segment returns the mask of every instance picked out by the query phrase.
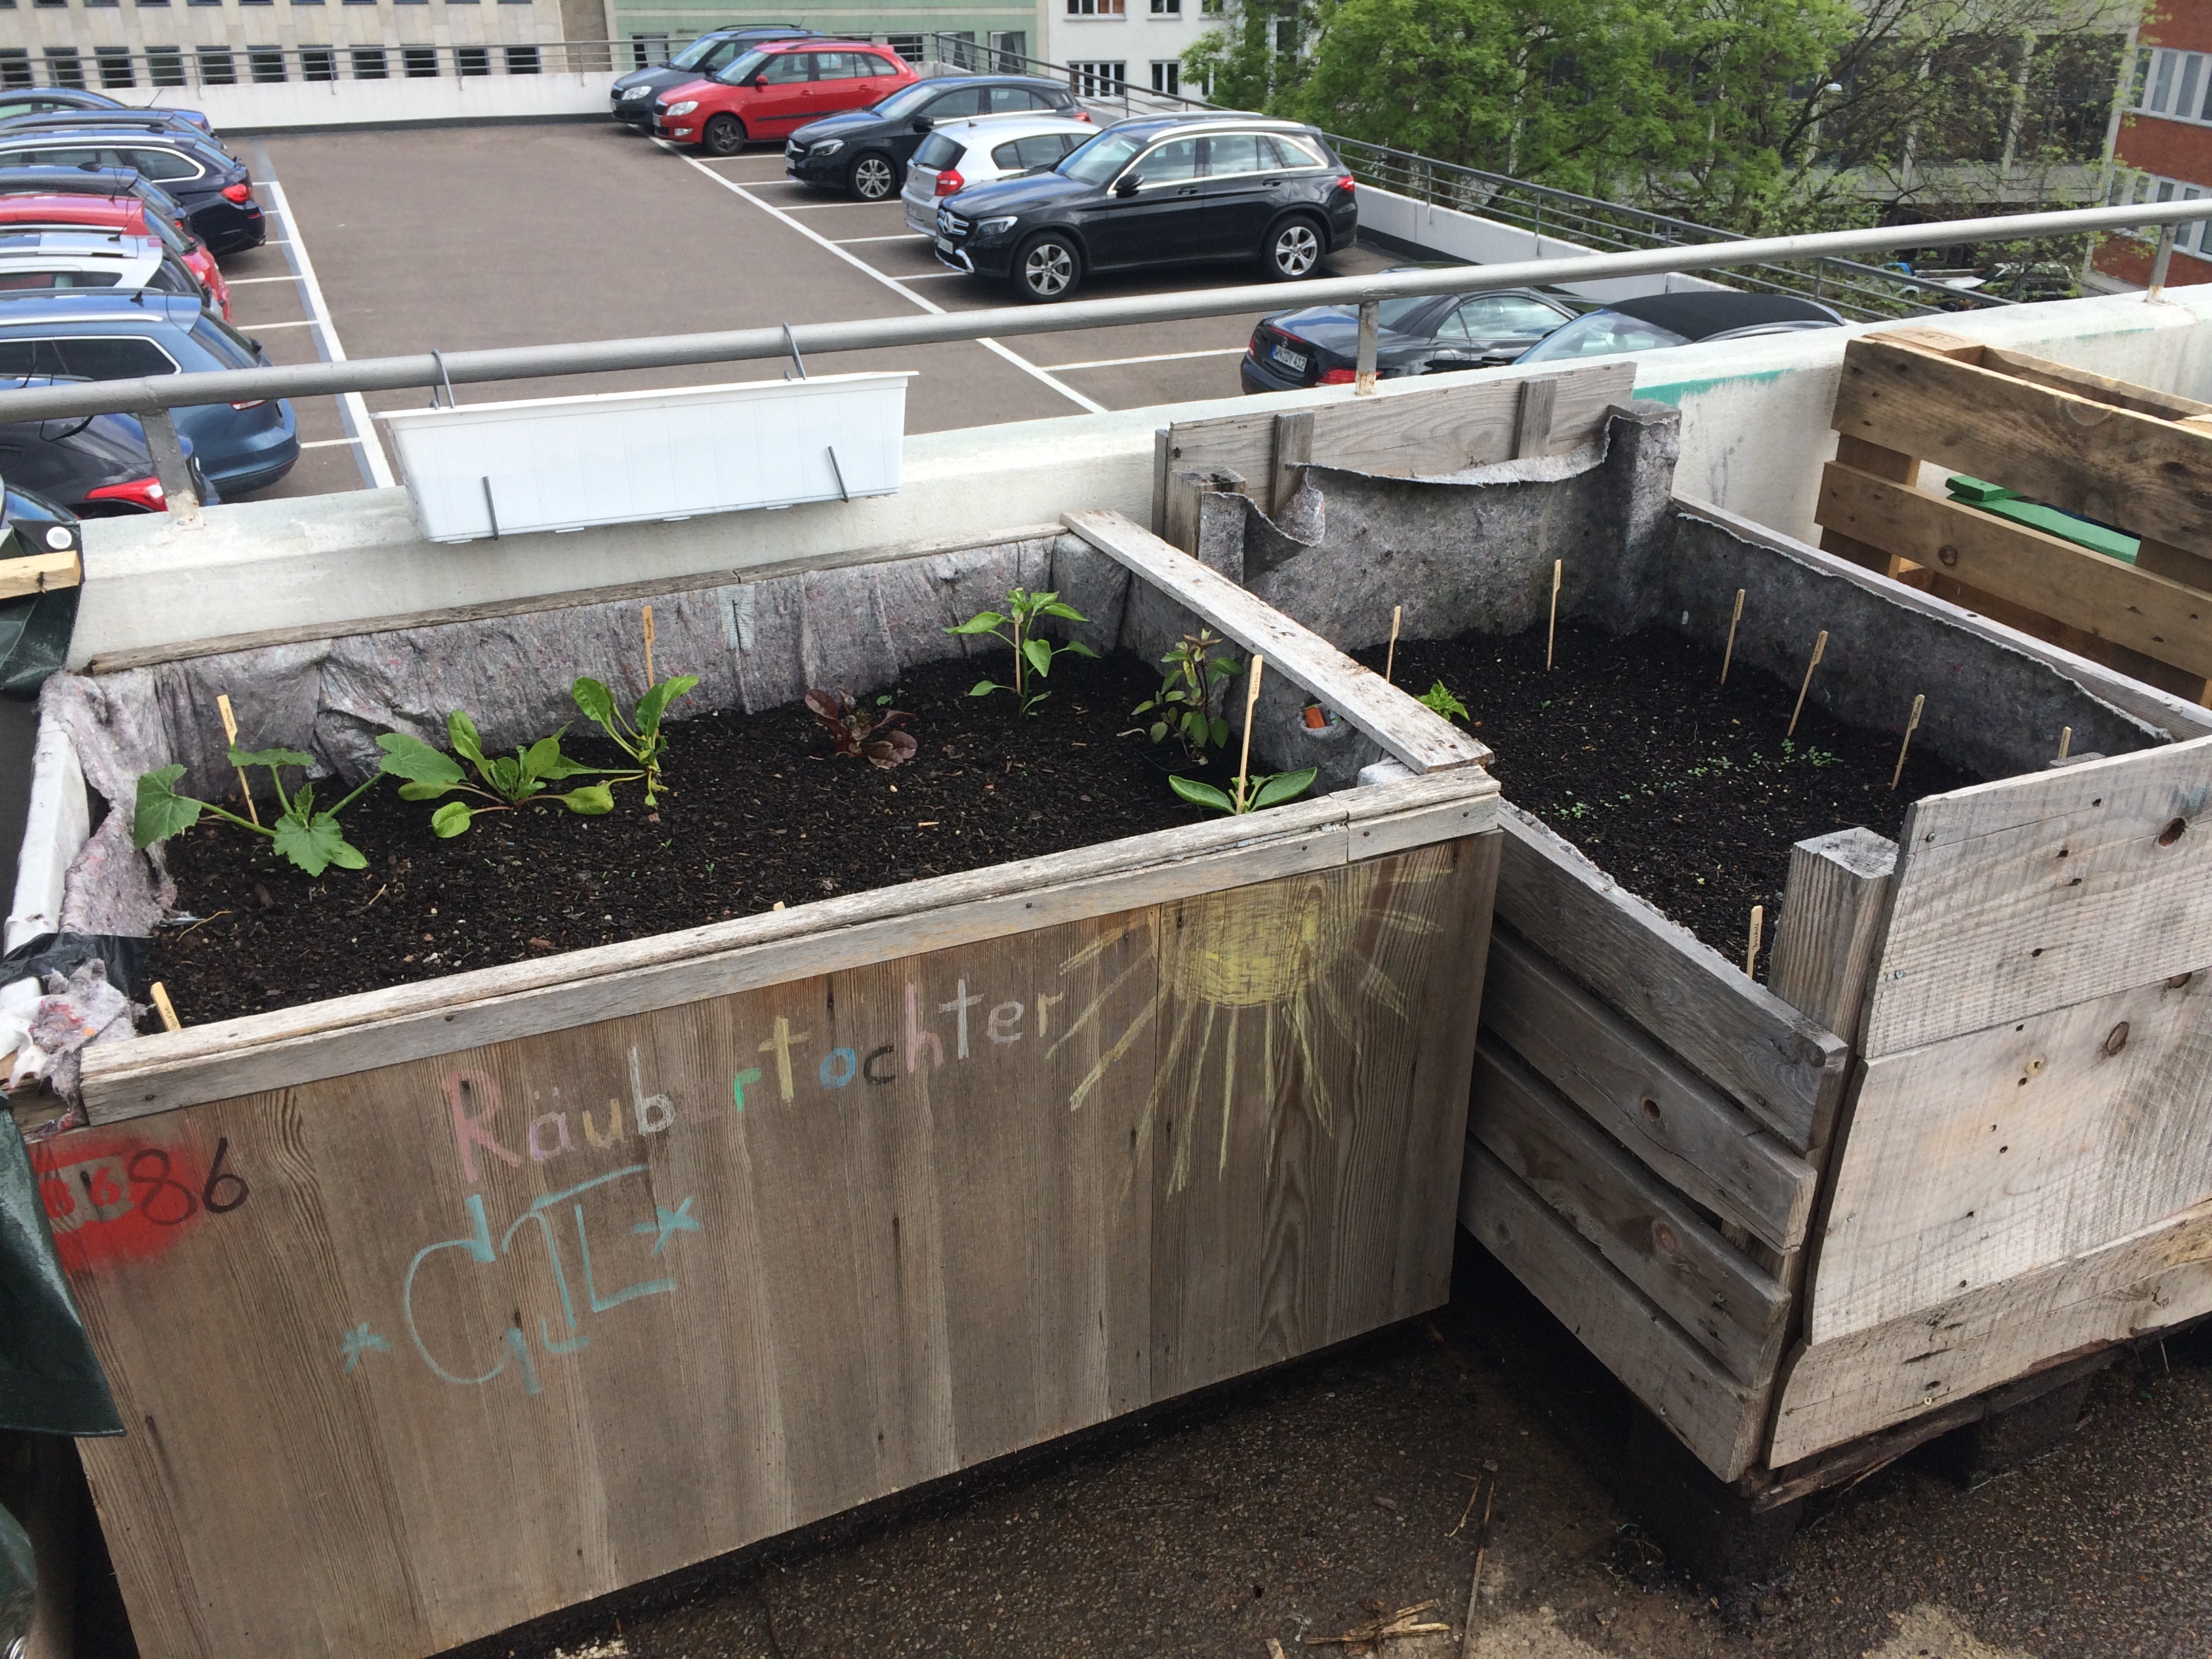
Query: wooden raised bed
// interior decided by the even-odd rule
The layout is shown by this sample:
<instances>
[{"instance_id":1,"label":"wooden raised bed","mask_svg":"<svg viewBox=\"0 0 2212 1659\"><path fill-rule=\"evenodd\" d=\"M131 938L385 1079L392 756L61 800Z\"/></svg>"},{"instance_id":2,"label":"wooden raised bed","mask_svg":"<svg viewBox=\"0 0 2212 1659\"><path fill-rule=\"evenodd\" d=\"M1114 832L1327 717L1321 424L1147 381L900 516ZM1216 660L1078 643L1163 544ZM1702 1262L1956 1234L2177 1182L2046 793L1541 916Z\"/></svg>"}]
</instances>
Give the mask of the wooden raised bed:
<instances>
[{"instance_id":1,"label":"wooden raised bed","mask_svg":"<svg viewBox=\"0 0 2212 1659\"><path fill-rule=\"evenodd\" d=\"M1152 654L1200 615L1309 696L1344 709L1364 750L1395 757L1406 775L1269 811L507 967L140 1038L90 1052L84 1092L94 1123L40 1148L65 1260L131 1432L83 1449L141 1650L149 1655L422 1655L746 1544L886 1493L1435 1307L1447 1297L1468 1080L1497 861L1497 792L1478 745L1249 597L1110 514L1042 544L779 577L696 595L703 615L791 619L803 599L906 597L890 637L941 653L959 576L1082 592L1098 640ZM252 681L253 647L222 659L144 666L173 694ZM1297 754L1294 716L1255 726L1255 757L1278 767ZM500 648L475 617L447 624L473 650Z\"/></svg>"},{"instance_id":2,"label":"wooden raised bed","mask_svg":"<svg viewBox=\"0 0 2212 1659\"><path fill-rule=\"evenodd\" d=\"M1914 803L1899 844L1846 823L1794 849L1766 985L1687 934L1540 823L1508 807L1461 1218L1668 1427L1705 1468L1755 1504L1781 1504L1969 1417L1985 1395L2102 1346L2212 1310L2212 1116L2202 1033L2212 1024L2212 825L2197 823L2212 793L2212 720L2187 703L1847 562L1668 494L1675 416L1645 404L1620 412L1576 471L1504 465L1451 482L1377 477L1314 464L1300 477L1321 505L1293 535L1216 478L1171 480L1200 556L1346 649L1380 643L1399 604L1409 639L1542 628L1556 558L1565 560L1561 613L1624 636L1656 623L1720 653L1739 589L1748 594L1734 656L1797 684L1816 629L1829 635L1812 699L1858 725L1897 731L1914 692L1928 702L1915 742L1996 781ZM2070 726L2074 764L2051 763ZM1481 686L1455 688L1481 714Z\"/></svg>"}]
</instances>

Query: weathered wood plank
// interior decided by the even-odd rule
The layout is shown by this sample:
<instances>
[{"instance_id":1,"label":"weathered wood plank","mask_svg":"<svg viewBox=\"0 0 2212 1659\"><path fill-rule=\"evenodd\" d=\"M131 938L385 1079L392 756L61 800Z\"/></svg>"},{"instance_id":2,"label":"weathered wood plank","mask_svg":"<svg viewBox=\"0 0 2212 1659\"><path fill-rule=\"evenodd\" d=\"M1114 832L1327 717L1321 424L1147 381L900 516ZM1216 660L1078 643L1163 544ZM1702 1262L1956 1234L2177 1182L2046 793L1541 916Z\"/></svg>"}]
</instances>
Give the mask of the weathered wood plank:
<instances>
[{"instance_id":1,"label":"weathered wood plank","mask_svg":"<svg viewBox=\"0 0 2212 1659\"><path fill-rule=\"evenodd\" d=\"M2023 352L1985 345L1973 360L1984 368L1998 370L2020 379L2160 419L2179 421L2212 416L2212 405L2171 393L2160 392Z\"/></svg>"},{"instance_id":2,"label":"weathered wood plank","mask_svg":"<svg viewBox=\"0 0 2212 1659\"><path fill-rule=\"evenodd\" d=\"M1766 1462L1777 1469L1826 1449L1913 1418L1951 1401L2001 1385L2057 1358L2135 1337L2212 1311L2212 1204L2205 1204L2144 1232L2075 1258L1970 1291L1902 1319L1801 1350L1790 1359Z\"/></svg>"},{"instance_id":3,"label":"weathered wood plank","mask_svg":"<svg viewBox=\"0 0 2212 1659\"><path fill-rule=\"evenodd\" d=\"M1661 1184L1502 1046L1490 1042L1477 1049L1468 1133L1741 1382L1753 1383L1772 1369L1784 1332L1788 1297L1778 1280L1728 1244L1693 1208Z\"/></svg>"},{"instance_id":4,"label":"weathered wood plank","mask_svg":"<svg viewBox=\"0 0 2212 1659\"><path fill-rule=\"evenodd\" d=\"M1556 416L1559 382L1555 377L1545 376L1522 381L1520 403L1516 410L1513 448L1514 459L1531 458L1555 453L1553 432Z\"/></svg>"},{"instance_id":5,"label":"weathered wood plank","mask_svg":"<svg viewBox=\"0 0 2212 1659\"><path fill-rule=\"evenodd\" d=\"M1768 984L1776 995L1848 1042L1856 1039L1871 972L1888 921L1890 890L1898 853L1897 844L1862 826L1797 842L1792 848L1781 916L1770 958Z\"/></svg>"},{"instance_id":6,"label":"weathered wood plank","mask_svg":"<svg viewBox=\"0 0 2212 1659\"><path fill-rule=\"evenodd\" d=\"M1528 1066L1589 1115L1665 1182L1780 1250L1790 1250L1803 1238L1818 1179L1813 1167L1785 1148L1731 1101L1709 1087L1623 1018L1573 984L1521 939L1500 931L1493 938L1482 1024Z\"/></svg>"},{"instance_id":7,"label":"weathered wood plank","mask_svg":"<svg viewBox=\"0 0 2212 1659\"><path fill-rule=\"evenodd\" d=\"M0 561L0 599L10 599L81 585L82 574L78 554L73 551L58 553L43 551Z\"/></svg>"},{"instance_id":8,"label":"weathered wood plank","mask_svg":"<svg viewBox=\"0 0 2212 1659\"><path fill-rule=\"evenodd\" d=\"M2026 480L2040 500L2194 550L2212 551L2212 434L1889 341L1879 333L1856 337L1847 344L1833 423L1840 432L1996 483Z\"/></svg>"},{"instance_id":9,"label":"weathered wood plank","mask_svg":"<svg viewBox=\"0 0 2212 1659\"><path fill-rule=\"evenodd\" d=\"M2212 741L2200 739L1928 797L1910 808L1902 836L1891 923L1869 1007L1863 1048L1869 1059L2064 1007L2212 963L2212 824L2197 823L2212 792Z\"/></svg>"},{"instance_id":10,"label":"weathered wood plank","mask_svg":"<svg viewBox=\"0 0 2212 1659\"><path fill-rule=\"evenodd\" d=\"M1941 573L1988 594L2040 611L2096 637L2203 675L2212 674L2212 597L2177 581L1955 502L1830 464L1824 471L1814 517L1823 526Z\"/></svg>"},{"instance_id":11,"label":"weathered wood plank","mask_svg":"<svg viewBox=\"0 0 2212 1659\"><path fill-rule=\"evenodd\" d=\"M1085 510L1065 515L1068 529L1131 569L1152 589L1168 596L1249 651L1266 656L1267 665L1341 715L1418 774L1480 764L1491 757L1487 747L1239 586L1114 511Z\"/></svg>"},{"instance_id":12,"label":"weathered wood plank","mask_svg":"<svg viewBox=\"0 0 2212 1659\"><path fill-rule=\"evenodd\" d=\"M1626 891L1562 838L1509 804L1498 819L1506 836L1499 886L1499 916L1580 981L1728 1092L1791 1148L1802 1152L1814 1128L1840 1097L1848 1052L1842 1041L1760 986L1641 899Z\"/></svg>"},{"instance_id":13,"label":"weathered wood plank","mask_svg":"<svg viewBox=\"0 0 2212 1659\"><path fill-rule=\"evenodd\" d=\"M1277 413L1274 422L1273 444L1267 509L1271 516L1279 515L1302 485L1304 468L1313 460L1314 417L1310 409Z\"/></svg>"},{"instance_id":14,"label":"weathered wood plank","mask_svg":"<svg viewBox=\"0 0 2212 1659\"><path fill-rule=\"evenodd\" d=\"M1744 1389L1481 1146L1470 1146L1462 1192L1460 1221L1485 1246L1722 1480L1734 1480L1754 1462L1762 1424Z\"/></svg>"},{"instance_id":15,"label":"weathered wood plank","mask_svg":"<svg viewBox=\"0 0 2212 1659\"><path fill-rule=\"evenodd\" d=\"M2206 1133L2204 1103L2212 1097L2212 974L2201 969L2177 985L2164 980L1870 1061L1856 1093L1850 1137L1840 1160L1810 1304L1809 1340L1820 1342L1907 1316L1936 1304L2070 1258L2156 1224L2212 1194L2212 1136Z\"/></svg>"},{"instance_id":16,"label":"weathered wood plank","mask_svg":"<svg viewBox=\"0 0 2212 1659\"><path fill-rule=\"evenodd\" d=\"M1166 543L1194 557L1198 552L1200 498L1204 495L1218 492L1249 495L1246 481L1240 476L1225 471L1201 472L1178 470L1170 474L1167 484L1165 524L1160 536Z\"/></svg>"},{"instance_id":17,"label":"weathered wood plank","mask_svg":"<svg viewBox=\"0 0 2212 1659\"><path fill-rule=\"evenodd\" d=\"M1838 435L1836 463L1910 488L1917 478L1920 462L1916 459L1847 434ZM1820 542L1821 550L1865 568L1898 580L1907 574L1905 562L1880 547L1823 525Z\"/></svg>"}]
</instances>

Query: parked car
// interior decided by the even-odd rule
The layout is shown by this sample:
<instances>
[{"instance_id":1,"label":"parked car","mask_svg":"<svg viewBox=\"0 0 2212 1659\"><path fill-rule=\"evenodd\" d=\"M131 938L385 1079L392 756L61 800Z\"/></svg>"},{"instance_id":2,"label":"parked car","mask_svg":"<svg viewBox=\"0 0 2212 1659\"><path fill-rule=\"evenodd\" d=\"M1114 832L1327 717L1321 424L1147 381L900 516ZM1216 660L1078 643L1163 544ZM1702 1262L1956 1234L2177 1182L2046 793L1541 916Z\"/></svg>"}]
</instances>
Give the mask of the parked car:
<instances>
[{"instance_id":1,"label":"parked car","mask_svg":"<svg viewBox=\"0 0 2212 1659\"><path fill-rule=\"evenodd\" d=\"M1522 287L1471 295L1437 295L1382 301L1377 309L1376 368L1378 379L1436 373L1509 362L1584 309L1565 296ZM1328 306L1282 313L1265 318L1255 326L1239 373L1244 391L1252 393L1351 382L1355 378L1359 320L1358 307Z\"/></svg>"},{"instance_id":2,"label":"parked car","mask_svg":"<svg viewBox=\"0 0 2212 1659\"><path fill-rule=\"evenodd\" d=\"M201 297L202 284L153 237L91 229L0 227L0 292L146 289Z\"/></svg>"},{"instance_id":3,"label":"parked car","mask_svg":"<svg viewBox=\"0 0 2212 1659\"><path fill-rule=\"evenodd\" d=\"M104 415L0 424L0 476L10 496L25 490L62 508L66 519L131 515L167 510L166 492L160 483L141 422L127 415ZM179 432L187 466L203 501L212 501L196 460L190 438ZM44 377L0 379L0 389L18 390L54 383ZM77 544L73 533L57 544L41 529L38 546L53 550Z\"/></svg>"},{"instance_id":4,"label":"parked car","mask_svg":"<svg viewBox=\"0 0 2212 1659\"><path fill-rule=\"evenodd\" d=\"M653 96L714 73L761 42L812 37L819 32L791 23L723 27L702 33L671 57L667 64L629 71L614 80L611 90L611 113L615 119L644 132L652 127Z\"/></svg>"},{"instance_id":5,"label":"parked car","mask_svg":"<svg viewBox=\"0 0 2212 1659\"><path fill-rule=\"evenodd\" d=\"M1826 305L1790 295L1709 290L1664 294L1616 301L1566 324L1514 360L1524 363L1644 351L1715 339L1728 339L1838 326L1844 320Z\"/></svg>"},{"instance_id":6,"label":"parked car","mask_svg":"<svg viewBox=\"0 0 2212 1659\"><path fill-rule=\"evenodd\" d=\"M908 167L902 200L908 227L924 234L935 235L937 210L943 199L970 187L1022 173L1048 170L1096 135L1096 130L1080 119L1044 115L987 116L940 126L925 137Z\"/></svg>"},{"instance_id":7,"label":"parked car","mask_svg":"<svg viewBox=\"0 0 2212 1659\"><path fill-rule=\"evenodd\" d=\"M940 76L912 83L868 108L853 110L807 124L791 135L786 149L786 173L802 183L842 189L859 200L884 200L900 189L906 169L932 130L956 118L1051 115L1088 125L1090 118L1067 85L1059 81L1015 76Z\"/></svg>"},{"instance_id":8,"label":"parked car","mask_svg":"<svg viewBox=\"0 0 2212 1659\"><path fill-rule=\"evenodd\" d=\"M53 86L10 88L0 91L0 120L24 115L48 114L58 112L128 111L133 107L101 93L85 88ZM167 111L198 126L203 132L212 134L211 124L204 113L195 111Z\"/></svg>"},{"instance_id":9,"label":"parked car","mask_svg":"<svg viewBox=\"0 0 2212 1659\"><path fill-rule=\"evenodd\" d=\"M1308 276L1325 255L1350 243L1358 230L1354 180L1316 129L1295 122L1235 114L1145 118L1116 123L1069 155L1050 173L1020 176L965 190L940 207L936 223L937 257L955 270L1011 282L1018 296L1036 302L1065 298L1089 272L1235 258L1255 258L1271 276L1285 280Z\"/></svg>"},{"instance_id":10,"label":"parked car","mask_svg":"<svg viewBox=\"0 0 2212 1659\"><path fill-rule=\"evenodd\" d=\"M126 237L154 237L190 273L223 315L223 321L230 321L230 287L204 242L189 230L178 230L170 216L125 188L118 195L106 195L99 185L76 183L82 179L120 179L137 185L137 175L123 170L86 175L76 168L66 168L61 177L70 190L47 192L36 185L21 191L17 181L31 174L31 168L0 168L0 230L16 225L112 230ZM145 185L163 201L169 200L155 185Z\"/></svg>"},{"instance_id":11,"label":"parked car","mask_svg":"<svg viewBox=\"0 0 2212 1659\"><path fill-rule=\"evenodd\" d=\"M258 345L221 319L210 303L194 297L142 292L127 301L106 294L0 295L0 378L47 376L99 380L269 366ZM181 407L174 412L180 432L194 439L204 475L227 497L274 483L290 470L300 453L294 413L283 399Z\"/></svg>"},{"instance_id":12,"label":"parked car","mask_svg":"<svg viewBox=\"0 0 2212 1659\"><path fill-rule=\"evenodd\" d=\"M750 140L783 137L823 115L875 105L890 93L919 79L911 67L890 50L863 43L818 38L756 46L713 76L672 88L654 98L653 134L677 144L700 146L714 155L734 155Z\"/></svg>"},{"instance_id":13,"label":"parked car","mask_svg":"<svg viewBox=\"0 0 2212 1659\"><path fill-rule=\"evenodd\" d=\"M0 119L0 137L20 131L40 131L60 128L81 131L96 130L118 132L174 132L204 142L212 142L205 130L180 112L158 109L139 110L120 108L51 112L18 115Z\"/></svg>"},{"instance_id":14,"label":"parked car","mask_svg":"<svg viewBox=\"0 0 2212 1659\"><path fill-rule=\"evenodd\" d=\"M13 131L0 136L0 167L130 168L172 195L188 217L190 228L218 255L260 245L267 234L263 210L252 194L249 170L209 139L188 137L174 131L106 131L97 127Z\"/></svg>"}]
</instances>

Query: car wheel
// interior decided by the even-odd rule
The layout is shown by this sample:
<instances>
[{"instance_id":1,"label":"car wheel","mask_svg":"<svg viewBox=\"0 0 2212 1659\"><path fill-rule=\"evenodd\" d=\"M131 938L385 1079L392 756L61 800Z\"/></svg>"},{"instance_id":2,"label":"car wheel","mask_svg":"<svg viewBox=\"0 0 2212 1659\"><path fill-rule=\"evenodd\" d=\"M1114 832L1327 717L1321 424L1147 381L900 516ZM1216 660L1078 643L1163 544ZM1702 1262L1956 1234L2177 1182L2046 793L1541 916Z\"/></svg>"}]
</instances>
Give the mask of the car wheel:
<instances>
[{"instance_id":1,"label":"car wheel","mask_svg":"<svg viewBox=\"0 0 2212 1659\"><path fill-rule=\"evenodd\" d=\"M1270 275L1279 280L1296 280L1311 275L1325 251L1320 228L1311 220L1302 216L1291 218L1278 224L1270 234L1262 259Z\"/></svg>"},{"instance_id":2,"label":"car wheel","mask_svg":"<svg viewBox=\"0 0 2212 1659\"><path fill-rule=\"evenodd\" d=\"M734 155L741 150L746 142L747 136L742 122L734 116L726 113L714 116L706 123L702 136L703 148L710 154L719 156Z\"/></svg>"},{"instance_id":3,"label":"car wheel","mask_svg":"<svg viewBox=\"0 0 2212 1659\"><path fill-rule=\"evenodd\" d=\"M896 169L889 157L869 152L856 159L849 170L848 183L850 193L860 201L875 202L885 199L896 191L899 184Z\"/></svg>"},{"instance_id":4,"label":"car wheel","mask_svg":"<svg viewBox=\"0 0 2212 1659\"><path fill-rule=\"evenodd\" d=\"M1017 293L1024 301L1048 302L1062 299L1073 291L1082 276L1082 256L1070 240L1057 233L1045 233L1030 239L1018 252L1013 266L1013 281Z\"/></svg>"}]
</instances>

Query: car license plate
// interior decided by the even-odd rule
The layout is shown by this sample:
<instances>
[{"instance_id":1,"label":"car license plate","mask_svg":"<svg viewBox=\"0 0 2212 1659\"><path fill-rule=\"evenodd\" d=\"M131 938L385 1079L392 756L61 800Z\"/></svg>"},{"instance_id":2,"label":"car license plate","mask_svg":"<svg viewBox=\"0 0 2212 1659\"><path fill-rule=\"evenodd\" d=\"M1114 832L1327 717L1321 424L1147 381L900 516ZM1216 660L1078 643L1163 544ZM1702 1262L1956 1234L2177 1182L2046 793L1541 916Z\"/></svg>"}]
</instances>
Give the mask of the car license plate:
<instances>
[{"instance_id":1,"label":"car license plate","mask_svg":"<svg viewBox=\"0 0 2212 1659\"><path fill-rule=\"evenodd\" d=\"M939 252L949 255L956 252L956 246L949 238L940 235L935 239L935 246Z\"/></svg>"},{"instance_id":2,"label":"car license plate","mask_svg":"<svg viewBox=\"0 0 2212 1659\"><path fill-rule=\"evenodd\" d=\"M1279 343L1273 347L1270 355L1275 362L1295 372L1303 373L1309 368L1309 359L1305 354L1296 351Z\"/></svg>"}]
</instances>

